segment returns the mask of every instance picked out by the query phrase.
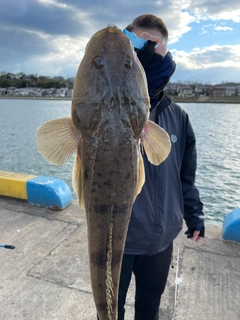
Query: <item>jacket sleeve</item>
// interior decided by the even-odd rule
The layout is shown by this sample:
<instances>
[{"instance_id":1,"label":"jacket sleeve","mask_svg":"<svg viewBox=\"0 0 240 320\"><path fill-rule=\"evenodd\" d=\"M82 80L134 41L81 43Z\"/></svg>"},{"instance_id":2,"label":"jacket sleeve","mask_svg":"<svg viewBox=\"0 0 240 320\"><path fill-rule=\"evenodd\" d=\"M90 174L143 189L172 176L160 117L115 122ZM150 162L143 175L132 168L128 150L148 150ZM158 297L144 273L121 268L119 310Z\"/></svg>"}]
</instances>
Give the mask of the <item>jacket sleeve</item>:
<instances>
[{"instance_id":1,"label":"jacket sleeve","mask_svg":"<svg viewBox=\"0 0 240 320\"><path fill-rule=\"evenodd\" d=\"M203 208L203 204L200 199L199 192L195 184L195 178L197 166L196 140L194 133L187 114L186 115L186 142L181 169L180 178L181 176L182 189L184 205L184 218L186 222L188 228L193 228L199 230L201 229L204 223Z\"/></svg>"}]
</instances>

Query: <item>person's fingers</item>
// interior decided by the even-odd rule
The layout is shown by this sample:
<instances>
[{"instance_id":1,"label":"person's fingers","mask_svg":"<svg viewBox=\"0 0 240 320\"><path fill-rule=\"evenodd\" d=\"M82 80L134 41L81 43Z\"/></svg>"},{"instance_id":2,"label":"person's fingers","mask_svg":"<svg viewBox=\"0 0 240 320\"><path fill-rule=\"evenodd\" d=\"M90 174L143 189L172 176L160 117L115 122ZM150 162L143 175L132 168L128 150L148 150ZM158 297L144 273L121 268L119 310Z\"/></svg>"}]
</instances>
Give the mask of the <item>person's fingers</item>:
<instances>
[{"instance_id":1,"label":"person's fingers","mask_svg":"<svg viewBox=\"0 0 240 320\"><path fill-rule=\"evenodd\" d=\"M194 231L192 240L196 241L198 239L200 232L201 231Z\"/></svg>"},{"instance_id":2,"label":"person's fingers","mask_svg":"<svg viewBox=\"0 0 240 320\"><path fill-rule=\"evenodd\" d=\"M196 241L198 243L202 241L203 239L203 237L199 236L200 232L201 231L194 231L193 236L191 239L194 241Z\"/></svg>"},{"instance_id":3,"label":"person's fingers","mask_svg":"<svg viewBox=\"0 0 240 320\"><path fill-rule=\"evenodd\" d=\"M147 40L145 41L150 40L157 43L157 44L161 42L161 38L157 36L154 36L146 32L142 32L139 36L139 37L144 39Z\"/></svg>"},{"instance_id":4,"label":"person's fingers","mask_svg":"<svg viewBox=\"0 0 240 320\"><path fill-rule=\"evenodd\" d=\"M198 237L196 240L197 243L201 242L201 240L202 242L204 238L202 237Z\"/></svg>"},{"instance_id":5,"label":"person's fingers","mask_svg":"<svg viewBox=\"0 0 240 320\"><path fill-rule=\"evenodd\" d=\"M167 55L168 50L166 45L161 43L160 44L156 44L158 45L156 46L154 51L158 54L159 54L164 57L165 57L166 53Z\"/></svg>"},{"instance_id":6,"label":"person's fingers","mask_svg":"<svg viewBox=\"0 0 240 320\"><path fill-rule=\"evenodd\" d=\"M156 43L156 48L155 46L154 52L164 57L167 53L168 50L166 44L162 43L161 42L162 39L160 37L156 36L154 36L146 32L142 32L139 36L141 38L145 39L146 41L150 40Z\"/></svg>"},{"instance_id":7,"label":"person's fingers","mask_svg":"<svg viewBox=\"0 0 240 320\"><path fill-rule=\"evenodd\" d=\"M201 231L194 231L193 236L194 237L198 238L197 237L199 236L200 232Z\"/></svg>"}]
</instances>

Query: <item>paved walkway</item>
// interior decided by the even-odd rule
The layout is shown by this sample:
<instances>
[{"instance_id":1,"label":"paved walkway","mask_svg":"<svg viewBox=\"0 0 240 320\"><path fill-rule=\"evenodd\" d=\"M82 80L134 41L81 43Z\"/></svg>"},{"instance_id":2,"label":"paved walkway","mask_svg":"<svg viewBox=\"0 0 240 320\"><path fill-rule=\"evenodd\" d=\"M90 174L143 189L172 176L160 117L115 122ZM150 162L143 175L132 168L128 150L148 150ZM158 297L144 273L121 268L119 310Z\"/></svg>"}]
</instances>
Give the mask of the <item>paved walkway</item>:
<instances>
[{"instance_id":1,"label":"paved walkway","mask_svg":"<svg viewBox=\"0 0 240 320\"><path fill-rule=\"evenodd\" d=\"M66 209L62 211L52 211L48 209L32 206L23 201L0 197L0 243L11 244L17 247L13 250L0 248L0 320L96 320L96 314L92 298L88 267L86 225L84 212L78 207L77 203L73 203ZM160 320L240 320L240 246L235 244L223 242L221 238L221 226L207 225L205 241L201 244L196 244L189 240L181 233L175 242L173 259L166 290L162 300L160 315ZM133 320L134 284L132 280L127 302L126 320Z\"/></svg>"}]
</instances>

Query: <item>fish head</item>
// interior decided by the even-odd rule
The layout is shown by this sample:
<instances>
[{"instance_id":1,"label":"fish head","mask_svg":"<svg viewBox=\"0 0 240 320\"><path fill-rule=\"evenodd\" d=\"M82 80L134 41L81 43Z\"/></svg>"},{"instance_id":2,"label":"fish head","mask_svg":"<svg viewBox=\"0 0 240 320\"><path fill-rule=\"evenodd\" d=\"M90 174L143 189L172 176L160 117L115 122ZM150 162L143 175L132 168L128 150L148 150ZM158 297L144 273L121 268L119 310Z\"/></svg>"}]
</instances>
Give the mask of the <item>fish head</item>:
<instances>
[{"instance_id":1,"label":"fish head","mask_svg":"<svg viewBox=\"0 0 240 320\"><path fill-rule=\"evenodd\" d=\"M102 111L115 108L115 111L120 114L123 108L128 115L128 120L132 123L135 136L138 137L147 121L150 107L150 102L148 93L146 76L143 68L129 39L120 29L110 26L99 31L92 36L87 45L85 50L85 54L80 64L74 83L72 111L72 117L75 124L84 136L84 129L81 125L81 117L84 117L84 125L95 128L98 124L93 120L102 121Z\"/></svg>"},{"instance_id":2,"label":"fish head","mask_svg":"<svg viewBox=\"0 0 240 320\"><path fill-rule=\"evenodd\" d=\"M147 82L144 70L139 60L132 44L128 37L118 28L110 26L95 33L89 41L85 49L85 54L80 65L80 73L85 69L92 74L88 74L89 81L98 76L106 84L116 85L115 89L117 90L119 82L122 80L129 80L133 76L136 78L132 86L136 85L138 78L144 81L144 85L147 85ZM146 91L146 87L142 88L139 88L143 90L145 95L149 95ZM112 94L117 93L114 88L110 88L113 89ZM78 88L75 86L76 91L75 94L77 95ZM126 84L131 86L130 81ZM92 82L88 83L91 87Z\"/></svg>"},{"instance_id":3,"label":"fish head","mask_svg":"<svg viewBox=\"0 0 240 320\"><path fill-rule=\"evenodd\" d=\"M97 32L90 40L86 47L86 54L88 55L90 51L92 56L91 62L93 70L101 75L105 81L117 84L120 80L126 77L130 78L133 75L137 77L144 77L145 73L141 64L137 57L137 55L131 42L128 37L125 36L122 31L115 27L107 27ZM111 68L115 65L115 69Z\"/></svg>"}]
</instances>

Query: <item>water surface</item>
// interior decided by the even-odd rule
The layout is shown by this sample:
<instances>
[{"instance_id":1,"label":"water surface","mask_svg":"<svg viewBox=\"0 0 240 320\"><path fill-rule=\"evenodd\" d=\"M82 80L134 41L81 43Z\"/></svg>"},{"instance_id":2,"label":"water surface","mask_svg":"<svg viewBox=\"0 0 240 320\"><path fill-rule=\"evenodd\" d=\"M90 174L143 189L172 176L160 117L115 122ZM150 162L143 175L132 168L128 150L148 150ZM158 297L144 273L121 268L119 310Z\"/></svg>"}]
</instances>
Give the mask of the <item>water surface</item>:
<instances>
[{"instance_id":1,"label":"water surface","mask_svg":"<svg viewBox=\"0 0 240 320\"><path fill-rule=\"evenodd\" d=\"M221 223L226 215L235 208L240 207L240 131L239 127L240 119L240 105L236 104L210 104L180 103L180 106L188 113L195 132L197 141L198 165L196 184L200 191L201 197L204 204L204 210L207 221ZM64 166L59 167L48 164L37 151L35 137L38 126L47 121L58 118L70 116L71 108L71 101L41 100L30 100L0 99L0 170L11 171L39 175L49 175L60 179L66 182L71 189L71 174L74 157Z\"/></svg>"}]
</instances>

